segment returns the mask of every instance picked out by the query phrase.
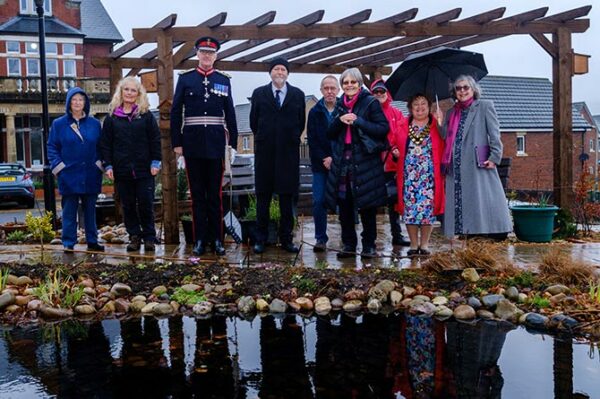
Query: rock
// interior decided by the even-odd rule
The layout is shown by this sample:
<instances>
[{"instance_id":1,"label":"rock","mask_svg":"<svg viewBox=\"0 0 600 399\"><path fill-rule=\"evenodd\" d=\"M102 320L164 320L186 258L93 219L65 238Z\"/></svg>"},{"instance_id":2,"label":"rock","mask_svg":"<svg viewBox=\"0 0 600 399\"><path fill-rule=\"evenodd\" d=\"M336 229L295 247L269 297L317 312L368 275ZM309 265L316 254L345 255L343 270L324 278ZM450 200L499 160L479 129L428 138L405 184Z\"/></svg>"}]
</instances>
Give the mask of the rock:
<instances>
[{"instance_id":1,"label":"rock","mask_svg":"<svg viewBox=\"0 0 600 399\"><path fill-rule=\"evenodd\" d=\"M411 304L409 309L411 313L417 314L418 313L429 315L433 315L436 311L437 309L435 305L430 302L418 301L413 300L412 304Z\"/></svg>"},{"instance_id":2,"label":"rock","mask_svg":"<svg viewBox=\"0 0 600 399\"><path fill-rule=\"evenodd\" d=\"M80 283L79 281L79 286L84 287L94 288L95 286L94 282L92 279L86 278L87 279L83 279Z\"/></svg>"},{"instance_id":3,"label":"rock","mask_svg":"<svg viewBox=\"0 0 600 399\"><path fill-rule=\"evenodd\" d=\"M505 293L504 293L507 298L513 301L518 301L519 296L519 292L517 288L513 286L512 286L507 289L506 289Z\"/></svg>"},{"instance_id":4,"label":"rock","mask_svg":"<svg viewBox=\"0 0 600 399\"><path fill-rule=\"evenodd\" d=\"M482 307L482 303L481 302L478 298L474 297L469 297L467 300L467 304L476 310Z\"/></svg>"},{"instance_id":5,"label":"rock","mask_svg":"<svg viewBox=\"0 0 600 399\"><path fill-rule=\"evenodd\" d=\"M448 318L452 316L453 316L453 310L443 305L440 305L435 312L435 316L439 318Z\"/></svg>"},{"instance_id":6,"label":"rock","mask_svg":"<svg viewBox=\"0 0 600 399\"><path fill-rule=\"evenodd\" d=\"M101 294L110 290L110 286L106 285L98 285L96 288L96 292L99 294Z\"/></svg>"},{"instance_id":7,"label":"rock","mask_svg":"<svg viewBox=\"0 0 600 399\"><path fill-rule=\"evenodd\" d=\"M8 293L9 293L15 296L19 295L19 289L10 287L8 288L4 288L6 289L2 290L1 294Z\"/></svg>"},{"instance_id":8,"label":"rock","mask_svg":"<svg viewBox=\"0 0 600 399\"><path fill-rule=\"evenodd\" d=\"M349 312L356 312L360 310L361 310L362 306L362 301L361 301L357 299L353 299L348 301L344 303L343 308L344 311Z\"/></svg>"},{"instance_id":9,"label":"rock","mask_svg":"<svg viewBox=\"0 0 600 399\"><path fill-rule=\"evenodd\" d=\"M213 292L214 290L214 286L208 283L207 282L204 286L204 290L205 294L208 294Z\"/></svg>"},{"instance_id":10,"label":"rock","mask_svg":"<svg viewBox=\"0 0 600 399\"><path fill-rule=\"evenodd\" d=\"M17 285L18 277L14 275L10 274L7 277L6 284L9 285Z\"/></svg>"},{"instance_id":11,"label":"rock","mask_svg":"<svg viewBox=\"0 0 600 399\"><path fill-rule=\"evenodd\" d=\"M401 306L404 307L409 307L413 301L412 298L404 298L401 302Z\"/></svg>"},{"instance_id":12,"label":"rock","mask_svg":"<svg viewBox=\"0 0 600 399\"><path fill-rule=\"evenodd\" d=\"M55 238L50 241L50 245L60 245L62 244L62 240L59 238Z\"/></svg>"},{"instance_id":13,"label":"rock","mask_svg":"<svg viewBox=\"0 0 600 399\"><path fill-rule=\"evenodd\" d=\"M22 294L27 296L30 295L34 295L35 293L35 292L34 288L27 288L22 291ZM16 296L19 293L15 293Z\"/></svg>"},{"instance_id":14,"label":"rock","mask_svg":"<svg viewBox=\"0 0 600 399\"><path fill-rule=\"evenodd\" d=\"M168 301L170 300L170 296L166 293L164 293L159 296L158 297L159 300L164 301Z\"/></svg>"},{"instance_id":15,"label":"rock","mask_svg":"<svg viewBox=\"0 0 600 399\"><path fill-rule=\"evenodd\" d=\"M103 306L99 312L102 313L114 313L116 310L115 301L110 300Z\"/></svg>"},{"instance_id":16,"label":"rock","mask_svg":"<svg viewBox=\"0 0 600 399\"><path fill-rule=\"evenodd\" d=\"M491 295L486 295L482 298L482 302L485 307L490 309L494 309L497 305L499 301L504 299L506 298L502 295L494 294L489 294Z\"/></svg>"},{"instance_id":17,"label":"rock","mask_svg":"<svg viewBox=\"0 0 600 399\"><path fill-rule=\"evenodd\" d=\"M42 301L37 299L34 299L27 304L27 310L34 311L38 311L42 304Z\"/></svg>"},{"instance_id":18,"label":"rock","mask_svg":"<svg viewBox=\"0 0 600 399\"><path fill-rule=\"evenodd\" d=\"M156 302L152 302L150 303L149 303L142 308L141 311L144 314L148 314L153 312L154 307L158 305L158 303Z\"/></svg>"},{"instance_id":19,"label":"rock","mask_svg":"<svg viewBox=\"0 0 600 399\"><path fill-rule=\"evenodd\" d=\"M462 278L466 281L470 283L474 283L480 280L480 277L478 273L475 268L465 268L461 274Z\"/></svg>"},{"instance_id":20,"label":"rock","mask_svg":"<svg viewBox=\"0 0 600 399\"><path fill-rule=\"evenodd\" d=\"M121 283L116 283L111 287L110 292L112 294L116 297L120 297L129 295L133 292L132 291L131 287L125 284Z\"/></svg>"},{"instance_id":21,"label":"rock","mask_svg":"<svg viewBox=\"0 0 600 399\"><path fill-rule=\"evenodd\" d=\"M431 300L428 296L424 295L417 295L413 297L413 301L414 300L425 302L430 302Z\"/></svg>"},{"instance_id":22,"label":"rock","mask_svg":"<svg viewBox=\"0 0 600 399\"><path fill-rule=\"evenodd\" d=\"M167 289L165 286L161 285L159 285L152 290L152 294L158 297L162 295L167 293Z\"/></svg>"},{"instance_id":23,"label":"rock","mask_svg":"<svg viewBox=\"0 0 600 399\"><path fill-rule=\"evenodd\" d=\"M305 311L309 311L313 310L314 306L313 302L311 299L304 297L298 297L294 302L300 305L301 309Z\"/></svg>"},{"instance_id":24,"label":"rock","mask_svg":"<svg viewBox=\"0 0 600 399\"><path fill-rule=\"evenodd\" d=\"M403 298L403 294L398 291L394 290L390 292L390 304L394 307L399 307Z\"/></svg>"},{"instance_id":25,"label":"rock","mask_svg":"<svg viewBox=\"0 0 600 399\"><path fill-rule=\"evenodd\" d=\"M576 299L575 298L571 296L568 296L562 300L561 303L563 306L570 307L575 306L578 304Z\"/></svg>"},{"instance_id":26,"label":"rock","mask_svg":"<svg viewBox=\"0 0 600 399\"><path fill-rule=\"evenodd\" d=\"M33 284L33 280L27 276L22 276L18 277L16 282L15 285L20 286L26 286L31 285Z\"/></svg>"},{"instance_id":27,"label":"rock","mask_svg":"<svg viewBox=\"0 0 600 399\"><path fill-rule=\"evenodd\" d=\"M461 320L467 320L474 319L476 316L475 310L470 306L468 305L458 305L454 310L453 314L456 319Z\"/></svg>"},{"instance_id":28,"label":"rock","mask_svg":"<svg viewBox=\"0 0 600 399\"><path fill-rule=\"evenodd\" d=\"M549 326L559 329L564 330L571 330L579 323L574 319L561 313L552 316L549 321Z\"/></svg>"},{"instance_id":29,"label":"rock","mask_svg":"<svg viewBox=\"0 0 600 399\"><path fill-rule=\"evenodd\" d=\"M513 321L513 322L517 320L518 314L518 308L513 303L506 299L500 299L497 303L496 308L494 313L497 318L504 320Z\"/></svg>"},{"instance_id":30,"label":"rock","mask_svg":"<svg viewBox=\"0 0 600 399\"><path fill-rule=\"evenodd\" d=\"M484 309L481 309L476 312L477 317L481 318L479 319L490 320L494 318L494 314L493 313L489 311Z\"/></svg>"},{"instance_id":31,"label":"rock","mask_svg":"<svg viewBox=\"0 0 600 399\"><path fill-rule=\"evenodd\" d=\"M181 306L178 302L174 301L170 301L169 303L175 313L179 312L179 310Z\"/></svg>"},{"instance_id":32,"label":"rock","mask_svg":"<svg viewBox=\"0 0 600 399\"><path fill-rule=\"evenodd\" d=\"M30 302L33 298L33 296L21 296L17 295L15 298L15 300L14 304L15 304L18 306L23 306Z\"/></svg>"},{"instance_id":33,"label":"rock","mask_svg":"<svg viewBox=\"0 0 600 399\"><path fill-rule=\"evenodd\" d=\"M545 316L541 315L537 313L528 313L525 317L525 325L528 327L535 329L545 329L549 319Z\"/></svg>"},{"instance_id":34,"label":"rock","mask_svg":"<svg viewBox=\"0 0 600 399\"><path fill-rule=\"evenodd\" d=\"M448 303L448 299L446 297L442 296L438 296L434 298L433 298L432 302L433 304L438 306L442 305L446 305Z\"/></svg>"},{"instance_id":35,"label":"rock","mask_svg":"<svg viewBox=\"0 0 600 399\"><path fill-rule=\"evenodd\" d=\"M16 297L13 293L9 292L7 292L0 295L0 310L4 309L6 307L11 305L15 303Z\"/></svg>"},{"instance_id":36,"label":"rock","mask_svg":"<svg viewBox=\"0 0 600 399\"><path fill-rule=\"evenodd\" d=\"M125 239L120 237L115 237L110 240L110 243L115 244L125 244Z\"/></svg>"},{"instance_id":37,"label":"rock","mask_svg":"<svg viewBox=\"0 0 600 399\"><path fill-rule=\"evenodd\" d=\"M343 307L344 302L343 301L341 298L336 298L331 301L330 306L334 309L342 309ZM315 308L316 306L316 300L315 302Z\"/></svg>"},{"instance_id":38,"label":"rock","mask_svg":"<svg viewBox=\"0 0 600 399\"><path fill-rule=\"evenodd\" d=\"M256 301L256 307L259 312L265 312L269 311L269 305L264 299L260 298Z\"/></svg>"},{"instance_id":39,"label":"rock","mask_svg":"<svg viewBox=\"0 0 600 399\"><path fill-rule=\"evenodd\" d=\"M96 296L96 292L94 288L86 287L83 288L83 293L88 296L90 297L94 297Z\"/></svg>"},{"instance_id":40,"label":"rock","mask_svg":"<svg viewBox=\"0 0 600 399\"><path fill-rule=\"evenodd\" d=\"M377 313L381 310L382 306L382 303L378 299L372 298L368 300L367 306L368 310L372 313Z\"/></svg>"},{"instance_id":41,"label":"rock","mask_svg":"<svg viewBox=\"0 0 600 399\"><path fill-rule=\"evenodd\" d=\"M45 305L41 305L39 310L43 317L51 319L58 319L72 317L73 311L69 309L54 308Z\"/></svg>"},{"instance_id":42,"label":"rock","mask_svg":"<svg viewBox=\"0 0 600 399\"><path fill-rule=\"evenodd\" d=\"M193 313L197 315L206 315L211 313L213 308L213 306L212 302L207 301L203 301L194 305L192 309Z\"/></svg>"},{"instance_id":43,"label":"rock","mask_svg":"<svg viewBox=\"0 0 600 399\"><path fill-rule=\"evenodd\" d=\"M394 282L390 280L383 280L381 281L375 285L375 288L381 290L386 293L387 296L391 291L395 289L395 285L396 286Z\"/></svg>"},{"instance_id":44,"label":"rock","mask_svg":"<svg viewBox=\"0 0 600 399\"><path fill-rule=\"evenodd\" d=\"M214 291L218 293L225 292L223 291L228 291L233 289L233 287L231 283L227 283L225 284L217 285L214 287Z\"/></svg>"},{"instance_id":45,"label":"rock","mask_svg":"<svg viewBox=\"0 0 600 399\"><path fill-rule=\"evenodd\" d=\"M462 295L458 292L454 291L449 294L449 299L453 301L460 301L462 299Z\"/></svg>"},{"instance_id":46,"label":"rock","mask_svg":"<svg viewBox=\"0 0 600 399\"><path fill-rule=\"evenodd\" d=\"M528 297L527 294L523 293L519 293L518 296L517 302L520 303L524 303L526 302Z\"/></svg>"},{"instance_id":47,"label":"rock","mask_svg":"<svg viewBox=\"0 0 600 399\"><path fill-rule=\"evenodd\" d=\"M115 307L115 311L118 313L128 313L131 305L130 302L123 298L119 298L114 301Z\"/></svg>"},{"instance_id":48,"label":"rock","mask_svg":"<svg viewBox=\"0 0 600 399\"><path fill-rule=\"evenodd\" d=\"M331 311L334 301L338 306L340 302L342 302L342 306L340 306L340 309L343 305L343 303L341 299L337 298L330 302L329 298L325 297L319 297L315 299L314 303L314 307L316 312L321 315L329 313Z\"/></svg>"},{"instance_id":49,"label":"rock","mask_svg":"<svg viewBox=\"0 0 600 399\"><path fill-rule=\"evenodd\" d=\"M374 287L373 287L369 290L368 295L369 299L375 299L379 301L380 302L384 302L387 300L388 294L383 290L376 286Z\"/></svg>"},{"instance_id":50,"label":"rock","mask_svg":"<svg viewBox=\"0 0 600 399\"><path fill-rule=\"evenodd\" d=\"M112 239L115 238L115 234L112 232L110 231L100 235L100 239L101 238L107 242L111 242Z\"/></svg>"},{"instance_id":51,"label":"rock","mask_svg":"<svg viewBox=\"0 0 600 399\"><path fill-rule=\"evenodd\" d=\"M201 288L200 286L196 284L190 283L191 284L186 284L182 286L181 287L182 290L186 292L195 292L200 290Z\"/></svg>"},{"instance_id":52,"label":"rock","mask_svg":"<svg viewBox=\"0 0 600 399\"><path fill-rule=\"evenodd\" d=\"M130 313L138 313L142 312L142 311L146 305L146 302L144 301L134 301L129 305L129 309L128 309Z\"/></svg>"},{"instance_id":53,"label":"rock","mask_svg":"<svg viewBox=\"0 0 600 399\"><path fill-rule=\"evenodd\" d=\"M358 300L362 301L365 297L365 294L363 290L357 289L353 289L349 291L344 295L344 297L345 301Z\"/></svg>"},{"instance_id":54,"label":"rock","mask_svg":"<svg viewBox=\"0 0 600 399\"><path fill-rule=\"evenodd\" d=\"M413 288L408 286L405 286L404 285L402 294L403 292L404 297L409 297L415 294L416 291L417 290Z\"/></svg>"},{"instance_id":55,"label":"rock","mask_svg":"<svg viewBox=\"0 0 600 399\"><path fill-rule=\"evenodd\" d=\"M21 307L15 304L7 306L4 310L7 313L16 313L21 311L22 309Z\"/></svg>"},{"instance_id":56,"label":"rock","mask_svg":"<svg viewBox=\"0 0 600 399\"><path fill-rule=\"evenodd\" d=\"M564 285L560 284L556 284L549 287L544 291L547 292L552 295L556 295L562 293L566 294L570 294L571 292L570 288Z\"/></svg>"},{"instance_id":57,"label":"rock","mask_svg":"<svg viewBox=\"0 0 600 399\"><path fill-rule=\"evenodd\" d=\"M159 303L152 309L152 313L157 316L163 316L172 314L174 311L172 306L168 303Z\"/></svg>"},{"instance_id":58,"label":"rock","mask_svg":"<svg viewBox=\"0 0 600 399\"><path fill-rule=\"evenodd\" d=\"M88 315L96 313L96 311L94 307L90 305L79 305L74 308L75 313L81 315Z\"/></svg>"},{"instance_id":59,"label":"rock","mask_svg":"<svg viewBox=\"0 0 600 399\"><path fill-rule=\"evenodd\" d=\"M237 302L237 304L238 310L242 313L248 314L249 313L253 313L256 309L256 302L253 297L249 296L241 296Z\"/></svg>"},{"instance_id":60,"label":"rock","mask_svg":"<svg viewBox=\"0 0 600 399\"><path fill-rule=\"evenodd\" d=\"M272 313L285 313L287 309L287 304L283 301L281 299L275 298L273 300L269 306L269 311Z\"/></svg>"},{"instance_id":61,"label":"rock","mask_svg":"<svg viewBox=\"0 0 600 399\"><path fill-rule=\"evenodd\" d=\"M549 300L553 306L561 303L563 300L567 298L567 295L564 293L560 293L550 297Z\"/></svg>"}]
</instances>

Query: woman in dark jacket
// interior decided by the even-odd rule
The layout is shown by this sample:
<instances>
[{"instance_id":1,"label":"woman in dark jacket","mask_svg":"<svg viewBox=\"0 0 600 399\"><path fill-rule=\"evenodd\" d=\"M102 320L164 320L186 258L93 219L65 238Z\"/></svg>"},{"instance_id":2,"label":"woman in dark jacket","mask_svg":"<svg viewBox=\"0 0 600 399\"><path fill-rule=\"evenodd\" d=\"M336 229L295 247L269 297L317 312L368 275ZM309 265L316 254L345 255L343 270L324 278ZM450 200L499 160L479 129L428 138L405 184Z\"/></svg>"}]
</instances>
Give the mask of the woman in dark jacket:
<instances>
[{"instance_id":1,"label":"woman in dark jacket","mask_svg":"<svg viewBox=\"0 0 600 399\"><path fill-rule=\"evenodd\" d=\"M341 258L354 256L357 244L357 237L355 227L356 214L359 213L363 227L361 257L372 257L376 255L375 245L376 235L376 215L377 207L386 204L385 180L381 153L386 147L386 137L389 129L389 125L378 101L362 88L363 82L361 72L356 68L351 68L342 73L340 80L344 94L338 103L340 117L334 120L327 133L329 139L334 141L332 150L333 160L327 182L326 201L328 207L334 211L339 205L339 214L342 231L343 250L337 254Z\"/></svg>"},{"instance_id":2,"label":"woman in dark jacket","mask_svg":"<svg viewBox=\"0 0 600 399\"><path fill-rule=\"evenodd\" d=\"M97 148L101 127L99 121L90 115L90 102L85 92L79 86L69 90L67 94L65 115L53 121L48 142L48 157L53 174L57 176L59 191L62 197L62 240L65 252L72 252L77 240L77 211L81 200L83 210L86 240L88 249L94 251L103 251L104 247L98 244L95 208L97 197L101 190L102 174L102 166Z\"/></svg>"},{"instance_id":3,"label":"woman in dark jacket","mask_svg":"<svg viewBox=\"0 0 600 399\"><path fill-rule=\"evenodd\" d=\"M101 142L101 149L106 168L107 177L115 180L116 188L121 200L126 228L131 240L127 247L128 251L139 251L143 238L145 251L155 250L156 233L154 223L153 203L155 186L153 177L159 172L161 164L160 134L156 120L150 111L146 91L139 81L132 77L126 77L119 82L110 105L110 112L103 124Z\"/></svg>"}]
</instances>

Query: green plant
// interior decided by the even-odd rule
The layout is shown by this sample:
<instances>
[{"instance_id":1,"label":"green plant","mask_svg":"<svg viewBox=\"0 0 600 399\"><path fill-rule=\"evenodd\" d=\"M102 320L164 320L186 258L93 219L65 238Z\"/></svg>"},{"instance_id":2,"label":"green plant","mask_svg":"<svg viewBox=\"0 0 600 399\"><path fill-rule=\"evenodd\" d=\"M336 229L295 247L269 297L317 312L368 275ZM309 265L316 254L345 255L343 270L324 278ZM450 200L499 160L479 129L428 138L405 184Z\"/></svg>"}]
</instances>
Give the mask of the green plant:
<instances>
[{"instance_id":1,"label":"green plant","mask_svg":"<svg viewBox=\"0 0 600 399\"><path fill-rule=\"evenodd\" d=\"M34 189L43 189L43 181L39 180L35 180L33 181L34 185Z\"/></svg>"},{"instance_id":2,"label":"green plant","mask_svg":"<svg viewBox=\"0 0 600 399\"><path fill-rule=\"evenodd\" d=\"M582 171L578 180L575 184L574 190L575 194L575 200L573 206L573 213L577 222L581 224L585 235L589 235L592 231L592 223L596 220L600 218L600 203L596 203L590 200L590 193L594 186L594 176L589 172L589 168L586 161L583 166Z\"/></svg>"},{"instance_id":3,"label":"green plant","mask_svg":"<svg viewBox=\"0 0 600 399\"><path fill-rule=\"evenodd\" d=\"M9 270L5 268L1 269L0 270L0 292L4 290L6 288L9 274Z\"/></svg>"},{"instance_id":4,"label":"green plant","mask_svg":"<svg viewBox=\"0 0 600 399\"><path fill-rule=\"evenodd\" d=\"M109 177L104 176L102 180L102 185L105 186L113 186L114 184L114 180L112 179L107 178Z\"/></svg>"},{"instance_id":5,"label":"green plant","mask_svg":"<svg viewBox=\"0 0 600 399\"><path fill-rule=\"evenodd\" d=\"M534 274L529 271L523 271L515 276L506 279L504 283L505 285L510 286L528 287L532 287L534 280Z\"/></svg>"},{"instance_id":6,"label":"green plant","mask_svg":"<svg viewBox=\"0 0 600 399\"><path fill-rule=\"evenodd\" d=\"M291 283L294 286L298 289L299 293L312 293L316 292L317 286L316 282L313 279L305 277L299 274L297 274L292 276Z\"/></svg>"},{"instance_id":7,"label":"green plant","mask_svg":"<svg viewBox=\"0 0 600 399\"><path fill-rule=\"evenodd\" d=\"M188 284L193 283L193 276L191 275L185 275L182 280L182 284Z\"/></svg>"},{"instance_id":8,"label":"green plant","mask_svg":"<svg viewBox=\"0 0 600 399\"><path fill-rule=\"evenodd\" d=\"M203 291L186 291L180 287L176 288L171 298L173 300L180 304L189 305L193 305L202 302L206 301L207 299Z\"/></svg>"},{"instance_id":9,"label":"green plant","mask_svg":"<svg viewBox=\"0 0 600 399\"><path fill-rule=\"evenodd\" d=\"M556 231L552 237L561 239L566 238L576 237L577 233L577 225L573 216L571 212L567 209L560 208L557 212L555 219L555 225Z\"/></svg>"},{"instance_id":10,"label":"green plant","mask_svg":"<svg viewBox=\"0 0 600 399\"><path fill-rule=\"evenodd\" d=\"M186 200L187 198L188 184L187 175L185 169L182 168L177 170L177 199L180 200Z\"/></svg>"},{"instance_id":11,"label":"green plant","mask_svg":"<svg viewBox=\"0 0 600 399\"><path fill-rule=\"evenodd\" d=\"M52 224L52 213L45 211L44 215L37 217L33 216L31 212L27 212L25 218L25 223L27 227L28 232L32 234L34 240L42 242L42 243L51 241L55 236Z\"/></svg>"},{"instance_id":12,"label":"green plant","mask_svg":"<svg viewBox=\"0 0 600 399\"><path fill-rule=\"evenodd\" d=\"M192 215L186 213L186 214L181 215L180 218L181 221L190 221L190 223L193 219L192 220Z\"/></svg>"},{"instance_id":13,"label":"green plant","mask_svg":"<svg viewBox=\"0 0 600 399\"><path fill-rule=\"evenodd\" d=\"M590 288L589 291L589 295L591 300L597 303L600 303L600 280L590 280L589 284Z\"/></svg>"},{"instance_id":14,"label":"green plant","mask_svg":"<svg viewBox=\"0 0 600 399\"><path fill-rule=\"evenodd\" d=\"M550 201L551 195L547 193L540 193L537 199L537 207L544 208L550 206Z\"/></svg>"},{"instance_id":15,"label":"green plant","mask_svg":"<svg viewBox=\"0 0 600 399\"><path fill-rule=\"evenodd\" d=\"M58 269L53 272L49 273L44 281L37 287L33 288L33 295L49 306L56 306L62 308L71 308L76 305L84 295L83 288L74 286L72 276L63 277L61 270Z\"/></svg>"},{"instance_id":16,"label":"green plant","mask_svg":"<svg viewBox=\"0 0 600 399\"><path fill-rule=\"evenodd\" d=\"M257 216L257 201L255 195L248 195L248 206L244 218L246 220L256 220ZM278 198L273 198L270 203L269 210L269 214L270 220L278 223L281 216L280 211L279 202Z\"/></svg>"},{"instance_id":17,"label":"green plant","mask_svg":"<svg viewBox=\"0 0 600 399\"><path fill-rule=\"evenodd\" d=\"M538 308L546 308L550 306L550 301L546 298L542 297L538 294L537 294L532 298L528 299L527 301L529 304Z\"/></svg>"},{"instance_id":18,"label":"green plant","mask_svg":"<svg viewBox=\"0 0 600 399\"><path fill-rule=\"evenodd\" d=\"M25 241L27 235L25 231L19 230L15 230L7 235L6 240L9 242L21 242Z\"/></svg>"},{"instance_id":19,"label":"green plant","mask_svg":"<svg viewBox=\"0 0 600 399\"><path fill-rule=\"evenodd\" d=\"M327 261L323 260L317 260L315 263L315 268L319 270L322 270L327 269L328 265Z\"/></svg>"}]
</instances>

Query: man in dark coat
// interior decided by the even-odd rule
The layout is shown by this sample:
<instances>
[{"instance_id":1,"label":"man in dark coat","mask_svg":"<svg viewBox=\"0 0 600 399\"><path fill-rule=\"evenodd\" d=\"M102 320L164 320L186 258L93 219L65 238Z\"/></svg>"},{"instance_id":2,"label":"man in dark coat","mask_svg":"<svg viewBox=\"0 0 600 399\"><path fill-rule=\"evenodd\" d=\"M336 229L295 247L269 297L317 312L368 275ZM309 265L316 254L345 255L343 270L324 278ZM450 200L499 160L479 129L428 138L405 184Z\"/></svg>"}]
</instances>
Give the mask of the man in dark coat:
<instances>
[{"instance_id":1,"label":"man in dark coat","mask_svg":"<svg viewBox=\"0 0 600 399\"><path fill-rule=\"evenodd\" d=\"M216 53L220 47L215 38L203 37L196 41L196 47L199 64L197 68L182 73L178 79L171 111L171 135L173 151L179 156L185 155L186 169L192 200L193 230L195 244L192 252L195 256L204 254L207 242L212 240L215 253L220 256L226 253L223 245L222 186L224 156L227 143L233 149L237 148L237 126L229 76L212 68L217 57Z\"/></svg>"},{"instance_id":2,"label":"man in dark coat","mask_svg":"<svg viewBox=\"0 0 600 399\"><path fill-rule=\"evenodd\" d=\"M289 64L284 58L276 58L270 65L271 83L254 90L251 100L250 125L254 135L255 149L255 182L257 201L257 226L254 250L256 254L264 252L268 230L270 202L274 193L279 195L280 216L279 237L283 249L293 253L298 252L298 247L292 242L293 216L293 196L298 193L299 179L299 151L300 137L305 125L305 96L302 91L286 82L289 71Z\"/></svg>"}]
</instances>

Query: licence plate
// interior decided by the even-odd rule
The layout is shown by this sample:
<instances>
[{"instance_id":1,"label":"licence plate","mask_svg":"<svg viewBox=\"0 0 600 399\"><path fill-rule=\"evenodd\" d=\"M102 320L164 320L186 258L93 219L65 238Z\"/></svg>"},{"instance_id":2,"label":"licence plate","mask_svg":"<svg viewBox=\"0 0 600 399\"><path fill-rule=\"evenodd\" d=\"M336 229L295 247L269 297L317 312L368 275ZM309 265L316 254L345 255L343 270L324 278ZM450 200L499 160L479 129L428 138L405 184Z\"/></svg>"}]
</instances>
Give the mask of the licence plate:
<instances>
[{"instance_id":1,"label":"licence plate","mask_svg":"<svg viewBox=\"0 0 600 399\"><path fill-rule=\"evenodd\" d=\"M0 182L14 182L16 181L16 177L1 177L0 175Z\"/></svg>"}]
</instances>

